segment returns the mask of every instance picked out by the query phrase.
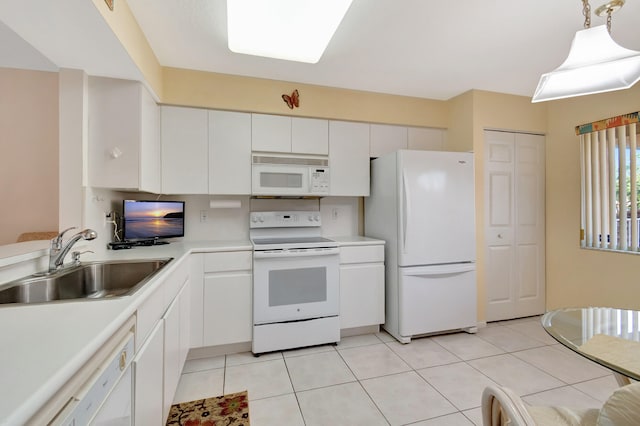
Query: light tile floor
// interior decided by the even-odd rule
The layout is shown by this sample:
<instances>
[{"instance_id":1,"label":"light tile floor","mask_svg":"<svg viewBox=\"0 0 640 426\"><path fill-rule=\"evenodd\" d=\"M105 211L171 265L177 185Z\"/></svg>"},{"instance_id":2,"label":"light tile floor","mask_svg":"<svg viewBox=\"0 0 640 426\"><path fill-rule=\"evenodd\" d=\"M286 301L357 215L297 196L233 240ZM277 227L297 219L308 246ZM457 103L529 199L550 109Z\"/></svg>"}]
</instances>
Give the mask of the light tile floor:
<instances>
[{"instance_id":1,"label":"light tile floor","mask_svg":"<svg viewBox=\"0 0 640 426\"><path fill-rule=\"evenodd\" d=\"M542 329L539 317L492 323L472 335L464 332L416 339L404 346L384 332L344 338L337 344L279 352L255 357L250 352L188 361L183 371L174 402L182 402L245 390L249 393L251 426L422 425L436 426L482 425L480 399L485 385L496 384L513 388L528 403L536 405L561 405L579 408L599 408L618 385L610 372L561 346Z\"/></svg>"}]
</instances>

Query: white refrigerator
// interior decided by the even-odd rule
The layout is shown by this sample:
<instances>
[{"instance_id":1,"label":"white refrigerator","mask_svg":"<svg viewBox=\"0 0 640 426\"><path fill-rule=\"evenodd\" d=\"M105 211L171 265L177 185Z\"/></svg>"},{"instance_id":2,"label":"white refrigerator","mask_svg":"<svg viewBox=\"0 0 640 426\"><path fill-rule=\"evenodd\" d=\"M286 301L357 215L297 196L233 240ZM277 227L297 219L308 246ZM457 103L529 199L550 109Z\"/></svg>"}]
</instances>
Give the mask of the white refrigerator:
<instances>
[{"instance_id":1,"label":"white refrigerator","mask_svg":"<svg viewBox=\"0 0 640 426\"><path fill-rule=\"evenodd\" d=\"M385 329L402 343L409 343L413 336L462 329L469 332L477 332L477 318L474 178L473 153L400 150L371 161L371 194L365 200L365 235L385 240L385 288Z\"/></svg>"}]
</instances>

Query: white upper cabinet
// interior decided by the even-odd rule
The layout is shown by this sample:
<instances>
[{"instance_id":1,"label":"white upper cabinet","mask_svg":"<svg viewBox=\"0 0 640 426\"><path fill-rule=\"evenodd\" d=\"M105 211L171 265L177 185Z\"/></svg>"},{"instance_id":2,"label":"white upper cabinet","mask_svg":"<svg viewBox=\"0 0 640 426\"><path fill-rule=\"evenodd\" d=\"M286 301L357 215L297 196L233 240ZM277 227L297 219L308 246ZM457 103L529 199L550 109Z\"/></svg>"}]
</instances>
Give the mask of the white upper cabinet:
<instances>
[{"instance_id":1,"label":"white upper cabinet","mask_svg":"<svg viewBox=\"0 0 640 426\"><path fill-rule=\"evenodd\" d=\"M166 194L208 194L209 175L208 170L209 153L208 148L208 111L203 109L165 106L161 106L162 172L162 192Z\"/></svg>"},{"instance_id":2,"label":"white upper cabinet","mask_svg":"<svg viewBox=\"0 0 640 426\"><path fill-rule=\"evenodd\" d=\"M152 97L140 82L98 77L89 77L88 85L89 89L88 149L89 163L89 186L146 191L160 193L160 155L158 131L158 107Z\"/></svg>"},{"instance_id":3,"label":"white upper cabinet","mask_svg":"<svg viewBox=\"0 0 640 426\"><path fill-rule=\"evenodd\" d=\"M291 153L291 117L259 114L252 114L252 151L259 151L274 152Z\"/></svg>"},{"instance_id":4,"label":"white upper cabinet","mask_svg":"<svg viewBox=\"0 0 640 426\"><path fill-rule=\"evenodd\" d=\"M329 153L330 175L330 196L368 196L370 189L369 134L369 125L365 123L357 123L337 121L329 121Z\"/></svg>"},{"instance_id":5,"label":"white upper cabinet","mask_svg":"<svg viewBox=\"0 0 640 426\"><path fill-rule=\"evenodd\" d=\"M328 135L328 120L292 117L291 128L291 153L297 153L327 155L329 150Z\"/></svg>"},{"instance_id":6,"label":"white upper cabinet","mask_svg":"<svg viewBox=\"0 0 640 426\"><path fill-rule=\"evenodd\" d=\"M446 129L413 127L408 127L408 149L415 150L421 150L444 151L446 147Z\"/></svg>"},{"instance_id":7,"label":"white upper cabinet","mask_svg":"<svg viewBox=\"0 0 640 426\"><path fill-rule=\"evenodd\" d=\"M328 120L259 114L252 114L252 151L324 155L328 155Z\"/></svg>"},{"instance_id":8,"label":"white upper cabinet","mask_svg":"<svg viewBox=\"0 0 640 426\"><path fill-rule=\"evenodd\" d=\"M247 195L251 194L251 114L245 113L222 111L209 111L209 194L226 194Z\"/></svg>"},{"instance_id":9,"label":"white upper cabinet","mask_svg":"<svg viewBox=\"0 0 640 426\"><path fill-rule=\"evenodd\" d=\"M160 127L160 108L145 89L141 89L141 100L142 104L141 113L141 130L142 132L140 154L141 152L139 177L140 181L139 189L154 193L161 193L161 150Z\"/></svg>"},{"instance_id":10,"label":"white upper cabinet","mask_svg":"<svg viewBox=\"0 0 640 426\"><path fill-rule=\"evenodd\" d=\"M370 124L370 157L376 158L388 153L401 149L407 149L408 145L408 138L407 127L399 126L376 124Z\"/></svg>"}]
</instances>

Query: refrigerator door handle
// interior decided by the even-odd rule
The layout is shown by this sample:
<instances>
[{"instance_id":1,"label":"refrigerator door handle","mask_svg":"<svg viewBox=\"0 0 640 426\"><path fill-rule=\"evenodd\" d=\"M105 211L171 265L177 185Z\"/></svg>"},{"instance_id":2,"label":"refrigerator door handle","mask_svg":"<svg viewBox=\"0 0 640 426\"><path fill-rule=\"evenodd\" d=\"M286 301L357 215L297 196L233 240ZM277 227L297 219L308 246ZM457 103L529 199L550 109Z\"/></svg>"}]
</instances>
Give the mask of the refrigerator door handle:
<instances>
[{"instance_id":1,"label":"refrigerator door handle","mask_svg":"<svg viewBox=\"0 0 640 426\"><path fill-rule=\"evenodd\" d=\"M406 276L427 276L450 275L474 271L476 268L476 264L472 262L465 262L467 263L450 264L436 265L424 267L413 267L405 269L402 274Z\"/></svg>"},{"instance_id":2,"label":"refrigerator door handle","mask_svg":"<svg viewBox=\"0 0 640 426\"><path fill-rule=\"evenodd\" d=\"M406 253L407 237L407 229L408 223L410 219L409 214L410 216L410 201L409 186L407 182L407 177L405 172L403 172L403 181L402 179L403 186L402 190L403 198L403 213L402 217L403 223L402 222L403 234L403 253Z\"/></svg>"}]
</instances>

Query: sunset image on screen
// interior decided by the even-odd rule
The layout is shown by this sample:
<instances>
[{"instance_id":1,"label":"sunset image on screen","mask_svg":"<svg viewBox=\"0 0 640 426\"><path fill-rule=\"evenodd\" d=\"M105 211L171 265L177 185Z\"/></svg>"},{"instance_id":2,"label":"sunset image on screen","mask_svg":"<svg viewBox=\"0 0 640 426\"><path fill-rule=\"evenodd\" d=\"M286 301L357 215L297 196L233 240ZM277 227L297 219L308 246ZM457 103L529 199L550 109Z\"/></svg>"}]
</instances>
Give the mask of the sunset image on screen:
<instances>
[{"instance_id":1,"label":"sunset image on screen","mask_svg":"<svg viewBox=\"0 0 640 426\"><path fill-rule=\"evenodd\" d=\"M124 202L125 239L149 239L182 236L184 232L184 204L180 202L146 201L130 201L128 200Z\"/></svg>"}]
</instances>

